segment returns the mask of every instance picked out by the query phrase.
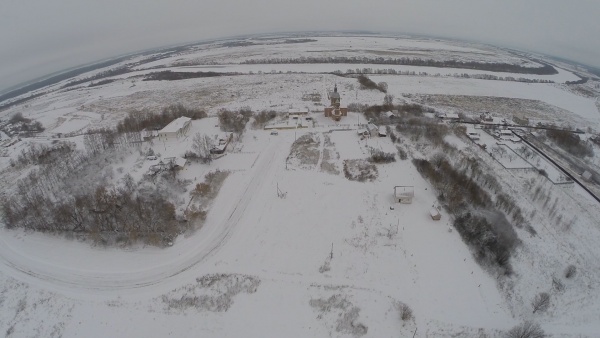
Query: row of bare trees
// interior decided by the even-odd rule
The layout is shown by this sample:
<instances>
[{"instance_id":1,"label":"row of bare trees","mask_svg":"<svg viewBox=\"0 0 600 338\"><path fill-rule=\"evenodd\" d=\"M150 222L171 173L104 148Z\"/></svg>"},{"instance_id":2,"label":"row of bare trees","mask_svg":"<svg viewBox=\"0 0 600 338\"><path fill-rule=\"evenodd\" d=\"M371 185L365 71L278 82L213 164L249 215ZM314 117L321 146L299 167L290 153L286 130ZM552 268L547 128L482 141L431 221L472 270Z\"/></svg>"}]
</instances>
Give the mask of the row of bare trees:
<instances>
[{"instance_id":1,"label":"row of bare trees","mask_svg":"<svg viewBox=\"0 0 600 338\"><path fill-rule=\"evenodd\" d=\"M84 136L84 145L89 154L95 154L99 153L111 148L119 149L120 148L137 144L142 142L141 134L138 132L120 132L110 129L98 129L94 130L89 130Z\"/></svg>"},{"instance_id":2,"label":"row of bare trees","mask_svg":"<svg viewBox=\"0 0 600 338\"><path fill-rule=\"evenodd\" d=\"M173 120L183 116L191 118L193 120L207 117L206 113L203 109L186 107L180 104L164 107L160 113L156 113L141 111L135 111L129 112L127 116L117 124L117 132L121 133L130 132L138 132L145 129L152 130L159 130L169 124Z\"/></svg>"},{"instance_id":3,"label":"row of bare trees","mask_svg":"<svg viewBox=\"0 0 600 338\"><path fill-rule=\"evenodd\" d=\"M38 231L67 232L94 234L100 234L109 232L127 235L131 238L141 238L145 236L158 236L164 237L176 233L178 223L175 219L175 206L161 194L152 191L146 192L137 192L132 178L128 176L124 185L119 188L104 186L99 186L89 193L72 196L56 201L33 189L20 185L19 192L14 198L10 198L3 203L4 222L8 228L21 228Z\"/></svg>"},{"instance_id":4,"label":"row of bare trees","mask_svg":"<svg viewBox=\"0 0 600 338\"><path fill-rule=\"evenodd\" d=\"M439 60L404 57L400 58L367 57L367 56L360 57L354 56L350 57L340 56L321 56L307 57L303 56L296 58L280 58L252 59L242 62L245 64L301 64L332 63L355 64L375 64L425 66L429 67L446 68L473 69L500 72L528 74L547 75L557 74L558 72L555 68L548 64L541 63L542 65L538 67L530 67L505 63L484 62L474 61L446 60Z\"/></svg>"}]
</instances>

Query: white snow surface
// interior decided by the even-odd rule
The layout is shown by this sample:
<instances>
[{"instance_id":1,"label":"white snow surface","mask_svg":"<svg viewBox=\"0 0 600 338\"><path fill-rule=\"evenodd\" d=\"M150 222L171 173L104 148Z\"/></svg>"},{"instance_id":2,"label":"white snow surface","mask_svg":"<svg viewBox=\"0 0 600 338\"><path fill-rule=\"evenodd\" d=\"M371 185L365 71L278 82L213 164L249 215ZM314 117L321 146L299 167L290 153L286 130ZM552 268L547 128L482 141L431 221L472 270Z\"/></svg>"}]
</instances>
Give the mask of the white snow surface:
<instances>
[{"instance_id":1,"label":"white snow surface","mask_svg":"<svg viewBox=\"0 0 600 338\"><path fill-rule=\"evenodd\" d=\"M292 107L310 109L314 124L305 129L279 130L278 135L249 128L224 156L207 165L191 163L178 176L197 184L209 172L217 169L230 171L200 230L179 236L171 247L159 248L143 246L106 248L47 234L0 228L0 332L13 337L166 337L208 336L213 337L399 337L414 337L480 336L501 337L503 332L528 318L540 323L546 332L558 337L597 337L600 330L600 254L598 250L600 209L595 201L575 184L556 186L535 172L506 169L470 141L456 135L447 135L446 140L471 156L477 157L497 176L504 191L514 198L537 233L516 229L522 242L512 260L515 275L503 283L476 263L471 252L451 225L454 219L442 209L440 222L431 220L430 210L438 195L408 160L378 165L378 177L372 182L359 183L344 178L343 160L367 159L371 148L396 153L396 145L387 138L360 139L355 131L366 122L361 114L351 112L337 124L320 113L327 102L326 93L337 83L343 104L354 103L381 104L384 93L359 89L355 79L320 73L343 65L234 65L246 58L307 55L335 55L335 49L344 47L344 55L379 55L386 51L410 55L431 55L431 50L439 50L441 60L454 56L469 60L499 60L536 67L535 63L495 49L440 41L357 37L319 37L317 42L225 48L216 43L199 47L195 53L160 60L141 68L185 61L226 61L225 69L256 74L172 81L141 81L123 76L108 85L54 91L1 113L3 118L18 112L43 124L47 131L35 138L26 138L2 152L0 167L10 173L0 179L7 187L26 172L10 172L10 161L31 143L51 143L60 133L83 150L83 133L90 128L112 127L132 109L158 111L163 107L177 103L206 109L211 117L192 122L189 132L181 139L142 144L143 151L151 147L162 157L180 156L189 149L194 133L220 134L216 114L221 108L287 111ZM410 100L410 94L492 96L538 100L566 110L562 119L578 126L600 128L600 115L595 100L554 85L425 76L373 75L371 80L388 82L389 92L399 100ZM286 161L293 141L308 132L317 136L318 164L304 170ZM552 277L561 277L567 264L576 264L578 273L572 280L561 279L567 288L561 293L552 293L552 308L546 313L532 315L530 302L537 293L550 290ZM122 167L111 179L116 183L128 172L138 181L153 163L134 150L128 150L113 165ZM415 186L413 204L403 205L393 202L393 187L397 185ZM401 302L413 309L414 319L401 321L398 309ZM303 94L321 93L321 102L302 101ZM573 80L573 73L563 71L554 77L563 81ZM413 155L420 156L420 147L404 145ZM172 69L193 71L209 69L176 66ZM257 74L258 70L280 72L284 74ZM538 187L543 198L531 197ZM313 74L285 74L288 70ZM334 172L322 169L329 163ZM279 199L278 189L286 195Z\"/></svg>"}]
</instances>

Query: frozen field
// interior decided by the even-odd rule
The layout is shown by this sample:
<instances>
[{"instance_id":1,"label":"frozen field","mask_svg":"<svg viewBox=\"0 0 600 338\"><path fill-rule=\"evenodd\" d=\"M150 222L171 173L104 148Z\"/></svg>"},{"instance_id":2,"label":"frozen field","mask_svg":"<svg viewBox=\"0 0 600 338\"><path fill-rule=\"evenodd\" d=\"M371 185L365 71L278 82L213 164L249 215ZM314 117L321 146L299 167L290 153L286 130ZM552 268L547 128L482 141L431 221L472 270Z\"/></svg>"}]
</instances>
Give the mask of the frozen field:
<instances>
[{"instance_id":1,"label":"frozen field","mask_svg":"<svg viewBox=\"0 0 600 338\"><path fill-rule=\"evenodd\" d=\"M538 156L524 152L520 143L499 144L485 133L485 151L463 136L450 134L445 139L498 179L498 186L520 206L529 227L515 228L521 243L511 259L515 274L505 278L481 267L452 225L454 218L442 209L440 221L433 221L429 211L437 203L438 193L417 171L410 158L430 157L437 151L405 136L402 143L393 143L389 137L359 138L356 130L367 122L364 115L353 111L336 123L321 113L328 103L327 94L337 84L343 106L353 103L382 104L385 93L360 89L356 79L323 73L357 67L438 73L445 76L369 75L374 82L386 82L395 103L423 102L426 95L443 95L428 102L436 109L451 112L467 101L470 107L459 112L479 113L479 108L496 113L494 103L502 104L501 116L519 115L536 120L599 130L600 118L595 99L557 84L532 84L450 77L455 71L481 75L487 72L398 66L318 64L240 65L246 59L319 55L368 56L415 56L508 63L534 67L538 64L493 47L425 39L320 36L305 42L288 43L288 37L244 38L245 46L215 42L136 67L136 71L114 77L115 82L90 88L85 84L63 89L57 84L47 94L0 112L3 121L16 113L41 122L47 130L33 138L24 138L0 153L2 194L11 194L9 188L28 171L12 169L10 162L32 143L50 144L60 136L84 150L83 134L90 129L114 127L130 111L160 112L164 107L177 104L206 110L210 117L193 121L188 133L178 140L143 142L140 150L151 148L162 157L181 156L191 148L194 133L219 134L217 114L221 109L273 110L279 112L308 108L313 122L301 129L279 130L278 135L248 125L242 137L210 164L190 163L177 175L189 185L178 198L178 208L190 202L190 191L209 171L222 170L229 172L200 229L182 234L166 249L140 245L108 248L60 236L20 230L0 230L0 334L9 337L241 337L501 337L509 328L530 319L554 337L598 337L600 312L600 227L600 207L576 184L555 185L536 171L543 168L554 183L560 173ZM155 162L136 148L127 148L107 162L110 183L117 183L128 173L139 181ZM375 176L365 183L347 179L344 169L349 163L366 163L373 149L398 154L397 145L409 152L409 159L370 166ZM140 76L159 66L175 71L241 72L245 74L171 81L142 81ZM550 292L552 305L548 311L532 314L531 300L540 292ZM395 203L393 186L413 186L415 194L412 204ZM293 149L293 142L303 137L312 139L308 160L302 160ZM563 82L578 79L572 72L560 69L559 74L540 78ZM562 278L568 264L578 267L573 279ZM408 306L413 315L402 318ZM565 284L558 291L554 279ZM319 93L321 100L305 99Z\"/></svg>"}]
</instances>

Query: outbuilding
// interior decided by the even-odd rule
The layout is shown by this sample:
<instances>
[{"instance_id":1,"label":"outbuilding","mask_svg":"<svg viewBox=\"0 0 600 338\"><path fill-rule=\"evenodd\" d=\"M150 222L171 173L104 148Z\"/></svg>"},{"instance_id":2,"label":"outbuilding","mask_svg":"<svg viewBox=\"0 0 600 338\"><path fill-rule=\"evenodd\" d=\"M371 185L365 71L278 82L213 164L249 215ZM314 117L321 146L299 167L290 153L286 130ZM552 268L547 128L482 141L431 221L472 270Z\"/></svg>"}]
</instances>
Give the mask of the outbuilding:
<instances>
[{"instance_id":1,"label":"outbuilding","mask_svg":"<svg viewBox=\"0 0 600 338\"><path fill-rule=\"evenodd\" d=\"M414 187L412 186L395 186L394 188L394 192L395 200L403 204L411 204L414 196Z\"/></svg>"},{"instance_id":2,"label":"outbuilding","mask_svg":"<svg viewBox=\"0 0 600 338\"><path fill-rule=\"evenodd\" d=\"M437 220L436 221L441 219L441 215L438 209L434 207L433 206L430 210L430 215L433 220Z\"/></svg>"}]
</instances>

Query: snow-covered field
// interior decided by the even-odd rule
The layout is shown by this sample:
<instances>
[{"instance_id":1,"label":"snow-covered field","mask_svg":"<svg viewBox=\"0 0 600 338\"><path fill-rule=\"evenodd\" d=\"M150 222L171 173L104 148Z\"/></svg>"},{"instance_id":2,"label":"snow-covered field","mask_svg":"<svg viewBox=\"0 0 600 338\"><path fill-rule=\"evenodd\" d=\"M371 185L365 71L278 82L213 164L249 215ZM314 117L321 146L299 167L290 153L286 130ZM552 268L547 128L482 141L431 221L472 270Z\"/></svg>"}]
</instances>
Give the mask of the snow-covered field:
<instances>
[{"instance_id":1,"label":"snow-covered field","mask_svg":"<svg viewBox=\"0 0 600 338\"><path fill-rule=\"evenodd\" d=\"M437 193L408 160L376 165L376 178L367 182L349 181L344 175L344 161L365 160L373 149L396 153L396 145L388 138L358 138L358 124L366 123L364 116L353 111L338 123L322 116L328 92L337 83L344 106L350 103L382 104L384 93L359 89L356 79L321 73L357 67L353 65L234 65L246 59L324 55L402 55L513 63L532 67L537 64L495 48L434 40L362 37L317 37L315 42L281 43L285 38L271 40L249 39L255 45L227 47L217 42L199 47L191 53L140 65L136 72L119 76L117 81L102 86L59 89L0 113L2 120L16 113L41 122L47 130L36 138L24 138L6 150L1 160L3 194L27 173L11 169L10 161L31 143L50 143L61 134L84 149L82 133L92 128L113 127L131 110L156 112L172 104L205 109L211 117L195 121L186 135L178 140L143 142L141 150L151 148L162 157L179 156L191 148L194 133L219 134L217 113L221 108L283 111L308 107L315 124L303 129L279 130L278 135L248 126L241 139L234 142L225 155L208 164L190 163L178 175L193 187L210 171L221 169L229 172L200 229L180 235L171 247L161 248L140 245L108 248L58 236L19 230L0 229L0 333L10 337L162 337L166 336L255 337L484 337L501 337L505 331L527 319L537 321L546 332L557 337L597 337L600 330L599 204L575 184L555 185L530 167L543 168L520 154L519 144L506 143L493 159L489 154L496 141L486 134L487 152L462 136L447 136L447 141L479 161L496 176L502 189L516 200L533 230L516 229L521 242L512 260L515 275L502 278L481 267L452 225L453 218L442 209L440 221L431 220L430 210L437 202ZM541 117L539 111L528 113L535 119L600 130L600 115L595 100L555 85L426 76L372 75L374 82L386 81L397 102L411 102L417 94L525 99L556 108ZM141 81L128 75L145 73L152 67L182 71L181 62L206 63L221 60L225 68L184 68L188 71L211 70L253 74L170 81ZM135 148L125 150L109 164L117 169L110 179L118 183L127 172L139 181L153 163ZM314 163L306 164L291 155L292 143L307 134L313 139ZM530 303L538 292L551 292L551 309L533 315ZM393 186L414 186L415 196L412 204L394 203ZM406 138L403 146L416 157L426 148ZM578 78L563 69L551 79L562 82ZM578 272L571 280L563 277L564 269L572 263ZM318 102L303 100L304 96L317 93L323 98ZM553 278L565 284L561 291L553 286ZM182 206L190 200L188 193L180 195ZM413 314L401 319L405 305ZM456 70L440 69L439 73L450 74ZM310 74L286 74L287 70ZM512 114L528 115L517 109ZM556 174L548 168L549 179Z\"/></svg>"}]
</instances>

